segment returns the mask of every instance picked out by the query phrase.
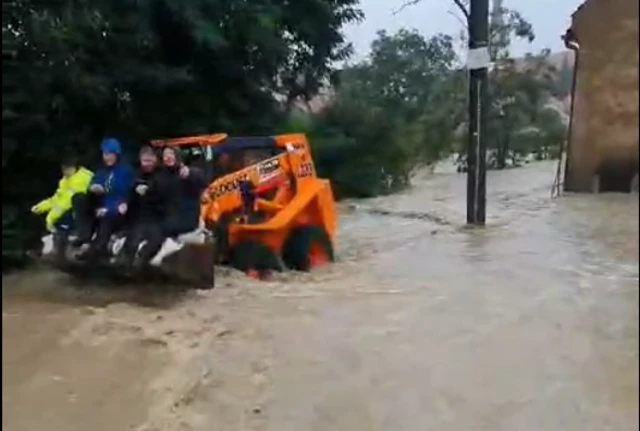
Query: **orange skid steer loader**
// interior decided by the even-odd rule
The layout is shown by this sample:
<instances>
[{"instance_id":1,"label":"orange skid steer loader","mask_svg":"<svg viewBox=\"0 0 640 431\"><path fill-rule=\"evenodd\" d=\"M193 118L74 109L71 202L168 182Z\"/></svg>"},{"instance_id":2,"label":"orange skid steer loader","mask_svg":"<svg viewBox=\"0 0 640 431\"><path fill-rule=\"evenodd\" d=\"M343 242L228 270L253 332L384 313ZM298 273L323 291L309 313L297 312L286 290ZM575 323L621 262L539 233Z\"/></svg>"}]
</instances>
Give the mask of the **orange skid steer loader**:
<instances>
[{"instance_id":1,"label":"orange skid steer loader","mask_svg":"<svg viewBox=\"0 0 640 431\"><path fill-rule=\"evenodd\" d=\"M225 133L181 138L156 140L150 143L155 147L175 147L182 153L187 163L202 170L210 182L201 198L200 227L195 231L176 238L168 238L150 264L154 272L166 279L183 282L202 288L213 288L215 264L229 265L255 278L266 278L271 272L289 269L306 271L334 260L334 249L336 230L336 208L330 181L317 177L308 142L304 134L293 134L265 137L229 137ZM109 262L102 264L99 270L68 259L59 268L76 275L105 274L121 278L122 274ZM115 235L110 248L112 262L120 250L125 238ZM141 278L149 281L149 267L136 274L127 274L127 278ZM43 255L51 254L53 238L45 238Z\"/></svg>"}]
</instances>

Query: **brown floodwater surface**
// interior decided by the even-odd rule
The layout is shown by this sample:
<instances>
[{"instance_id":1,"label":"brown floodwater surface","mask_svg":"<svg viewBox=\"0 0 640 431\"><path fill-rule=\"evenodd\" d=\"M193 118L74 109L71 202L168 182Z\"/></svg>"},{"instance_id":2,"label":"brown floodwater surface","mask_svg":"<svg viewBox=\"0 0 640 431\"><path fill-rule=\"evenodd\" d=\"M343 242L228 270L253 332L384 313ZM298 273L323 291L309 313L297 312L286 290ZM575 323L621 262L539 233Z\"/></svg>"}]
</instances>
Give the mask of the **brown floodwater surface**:
<instances>
[{"instance_id":1,"label":"brown floodwater surface","mask_svg":"<svg viewBox=\"0 0 640 431\"><path fill-rule=\"evenodd\" d=\"M543 162L517 169L488 173L488 221L486 229L464 228L465 176L441 170L416 180L414 188L398 195L342 204L337 263L310 274L286 273L266 282L253 281L225 268L218 271L216 290L182 294L124 288L108 290L94 286L72 286L66 278L42 271L3 279L3 428L9 430L117 430L412 431L634 431L638 430L638 196L626 194L549 196L556 164Z\"/></svg>"}]
</instances>

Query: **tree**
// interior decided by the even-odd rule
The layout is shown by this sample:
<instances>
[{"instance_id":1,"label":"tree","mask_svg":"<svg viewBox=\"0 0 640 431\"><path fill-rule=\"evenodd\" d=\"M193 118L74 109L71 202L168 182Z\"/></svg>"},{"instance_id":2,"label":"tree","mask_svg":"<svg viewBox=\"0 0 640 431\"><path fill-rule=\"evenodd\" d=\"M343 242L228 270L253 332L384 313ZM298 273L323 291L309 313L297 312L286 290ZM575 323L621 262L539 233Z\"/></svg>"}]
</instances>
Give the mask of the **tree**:
<instances>
[{"instance_id":1,"label":"tree","mask_svg":"<svg viewBox=\"0 0 640 431\"><path fill-rule=\"evenodd\" d=\"M533 30L533 26L517 11L502 6L502 0L494 0L489 31L491 58L496 59L500 50L509 45L510 37L525 38L532 42L535 37ZM461 35L464 43L468 38L470 12L470 0L451 0L457 9L457 13L451 10L449 11L461 24L464 30ZM404 9L422 2L424 0L406 0L396 12L397 14ZM461 18L458 13L462 14Z\"/></svg>"},{"instance_id":2,"label":"tree","mask_svg":"<svg viewBox=\"0 0 640 431\"><path fill-rule=\"evenodd\" d=\"M418 32L402 29L392 36L381 30L371 46L371 52L367 60L345 68L341 73L333 104L316 119L316 132L317 162L323 174L331 175L336 187L344 193L365 196L390 192L409 185L411 174L416 167L434 162L450 151L456 123L460 120L459 102L454 96L463 85L453 69L456 60L452 37L444 35L437 35L425 40ZM330 137L336 142L342 142L343 147L328 143Z\"/></svg>"},{"instance_id":3,"label":"tree","mask_svg":"<svg viewBox=\"0 0 640 431\"><path fill-rule=\"evenodd\" d=\"M564 129L564 124L559 113L555 110L546 113L546 106L551 99L556 77L555 69L548 62L549 50L544 50L536 55L528 54L525 58L517 62L513 61L503 62L503 66L492 74L494 104L490 118L491 133L494 137L496 150L495 167L499 169L506 167L506 160L511 150L521 155L524 148L537 154L549 154L542 149L546 145L540 134L528 134L526 139L530 144L511 149L511 144L517 136L522 137L520 130L526 129L550 126L555 128L558 123ZM546 116L553 115L557 117L554 122L546 121L539 123L539 118L544 111ZM534 142L538 142L541 148L531 147Z\"/></svg>"},{"instance_id":4,"label":"tree","mask_svg":"<svg viewBox=\"0 0 640 431\"><path fill-rule=\"evenodd\" d=\"M489 52L493 65L493 69L489 74L488 98L493 102L488 106L487 119L487 133L488 147L498 153L494 167L503 168L506 164L506 158L508 151L510 130L504 129L513 125L513 115L508 117L504 108L515 100L515 96L502 88L502 74L501 70L512 66L509 48L512 38L523 38L529 41L533 41L535 37L532 25L517 11L503 7L501 0L494 0L489 27ZM452 0L458 11L464 15L462 19L455 13L450 11L461 23L465 30L462 34L462 39L466 41L469 37L470 19L470 5L469 0ZM407 0L401 9L418 3L423 0ZM466 163L466 158L462 157L460 161Z\"/></svg>"},{"instance_id":5,"label":"tree","mask_svg":"<svg viewBox=\"0 0 640 431\"><path fill-rule=\"evenodd\" d=\"M560 99L564 99L571 94L571 88L573 80L573 65L567 54L563 58L562 64L558 72L558 76L555 82L554 90L553 92L554 96Z\"/></svg>"},{"instance_id":6,"label":"tree","mask_svg":"<svg viewBox=\"0 0 640 431\"><path fill-rule=\"evenodd\" d=\"M523 97L516 93L521 89L518 84L522 84L521 67L511 58L510 49L512 39L517 38L525 39L530 42L534 40L535 36L532 26L519 12L502 7L502 0L495 0L491 14L490 31L490 53L493 63L493 68L489 74L489 97L492 101L488 114L488 130L489 147L494 150L495 157L490 162L490 167L501 169L505 168L512 135L514 131L523 120L523 115L519 110L522 106Z\"/></svg>"},{"instance_id":7,"label":"tree","mask_svg":"<svg viewBox=\"0 0 640 431\"><path fill-rule=\"evenodd\" d=\"M547 107L539 112L535 126L539 131L539 140L530 152L535 153L538 160L543 160L552 158L558 155L558 149L563 141L566 139L566 124L562 121L561 117L555 109Z\"/></svg>"}]
</instances>

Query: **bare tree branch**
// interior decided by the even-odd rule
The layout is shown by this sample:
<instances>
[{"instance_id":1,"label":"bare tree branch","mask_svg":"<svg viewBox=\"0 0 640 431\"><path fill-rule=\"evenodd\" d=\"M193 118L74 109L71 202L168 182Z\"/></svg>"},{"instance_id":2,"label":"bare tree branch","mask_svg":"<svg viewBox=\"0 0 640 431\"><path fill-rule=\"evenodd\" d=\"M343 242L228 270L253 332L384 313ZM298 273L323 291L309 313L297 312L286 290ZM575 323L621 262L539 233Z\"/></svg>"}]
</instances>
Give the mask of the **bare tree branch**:
<instances>
[{"instance_id":1,"label":"bare tree branch","mask_svg":"<svg viewBox=\"0 0 640 431\"><path fill-rule=\"evenodd\" d=\"M421 2L423 0L406 0L399 8L394 11L393 10L393 15L396 15L408 7L413 6Z\"/></svg>"},{"instance_id":2,"label":"bare tree branch","mask_svg":"<svg viewBox=\"0 0 640 431\"><path fill-rule=\"evenodd\" d=\"M463 28L468 29L468 22L466 22L461 18L453 11L451 10L446 11L455 18L463 27Z\"/></svg>"},{"instance_id":3,"label":"bare tree branch","mask_svg":"<svg viewBox=\"0 0 640 431\"><path fill-rule=\"evenodd\" d=\"M462 0L453 0L453 1L459 9L460 9L467 20L467 23L470 17L470 13L467 9Z\"/></svg>"}]
</instances>

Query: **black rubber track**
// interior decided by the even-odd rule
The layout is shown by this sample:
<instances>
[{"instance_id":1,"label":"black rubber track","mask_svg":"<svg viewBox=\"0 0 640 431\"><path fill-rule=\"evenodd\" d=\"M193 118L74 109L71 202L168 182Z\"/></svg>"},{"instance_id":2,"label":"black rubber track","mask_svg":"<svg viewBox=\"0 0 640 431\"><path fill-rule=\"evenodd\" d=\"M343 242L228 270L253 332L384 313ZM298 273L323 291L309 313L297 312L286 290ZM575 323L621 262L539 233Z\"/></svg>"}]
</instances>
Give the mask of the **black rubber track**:
<instances>
[{"instance_id":1,"label":"black rubber track","mask_svg":"<svg viewBox=\"0 0 640 431\"><path fill-rule=\"evenodd\" d=\"M293 230L283 246L283 259L285 263L289 268L300 271L310 271L309 251L314 243L320 244L331 262L335 259L333 246L328 234L322 227L316 226L302 226Z\"/></svg>"},{"instance_id":2,"label":"black rubber track","mask_svg":"<svg viewBox=\"0 0 640 431\"><path fill-rule=\"evenodd\" d=\"M265 271L283 271L285 268L281 258L278 254L265 245L256 241L247 240L240 242L233 247L230 253L230 262L231 266L241 271L246 272L250 270Z\"/></svg>"}]
</instances>

